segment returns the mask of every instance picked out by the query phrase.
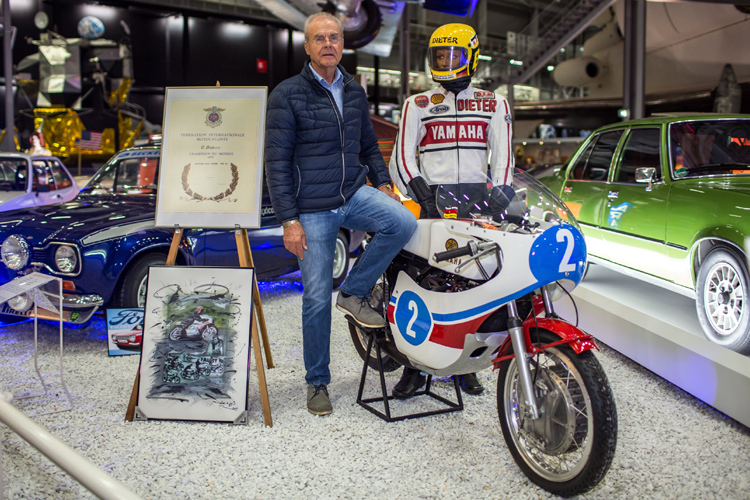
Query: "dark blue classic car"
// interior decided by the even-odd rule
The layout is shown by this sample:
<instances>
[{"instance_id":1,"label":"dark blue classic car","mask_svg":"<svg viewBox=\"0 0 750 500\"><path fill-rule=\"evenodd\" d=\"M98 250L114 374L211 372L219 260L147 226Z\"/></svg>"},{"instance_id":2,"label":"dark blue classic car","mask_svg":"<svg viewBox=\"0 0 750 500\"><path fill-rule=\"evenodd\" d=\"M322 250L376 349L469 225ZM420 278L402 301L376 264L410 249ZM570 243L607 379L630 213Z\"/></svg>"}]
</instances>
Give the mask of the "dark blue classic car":
<instances>
[{"instance_id":1,"label":"dark blue classic car","mask_svg":"<svg viewBox=\"0 0 750 500\"><path fill-rule=\"evenodd\" d=\"M0 215L0 239L1 243L0 285L28 272L37 271L63 279L65 321L84 323L100 306L121 307L144 307L148 266L164 264L175 230L154 227L158 171L160 152L159 147L139 147L121 151L102 167L73 201L55 205L12 211ZM298 270L296 258L283 247L283 229L277 223L268 196L265 191L262 202L261 227L248 232L258 279L268 279ZM183 230L176 265L225 266L240 266L234 230L203 228ZM334 287L339 286L347 274L350 253L358 250L365 233L341 230L337 242L334 265ZM31 298L20 296L1 305L0 314L30 316Z\"/></svg>"}]
</instances>

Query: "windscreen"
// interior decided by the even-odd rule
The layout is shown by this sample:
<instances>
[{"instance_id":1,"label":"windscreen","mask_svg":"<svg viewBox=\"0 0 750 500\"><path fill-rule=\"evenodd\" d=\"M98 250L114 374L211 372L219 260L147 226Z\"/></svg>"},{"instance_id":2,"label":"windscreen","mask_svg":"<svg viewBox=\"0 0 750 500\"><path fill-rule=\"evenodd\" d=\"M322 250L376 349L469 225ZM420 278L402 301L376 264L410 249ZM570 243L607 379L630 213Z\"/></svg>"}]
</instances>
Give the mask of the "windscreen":
<instances>
[{"instance_id":1,"label":"windscreen","mask_svg":"<svg viewBox=\"0 0 750 500\"><path fill-rule=\"evenodd\" d=\"M436 203L438 210L445 218L482 220L494 224L501 224L505 222L528 225L538 222L550 223L556 221L566 222L577 227L577 222L565 205L555 194L537 180L523 172L515 171L511 185L494 185L489 178L485 183L444 184L437 187L436 194Z\"/></svg>"}]
</instances>

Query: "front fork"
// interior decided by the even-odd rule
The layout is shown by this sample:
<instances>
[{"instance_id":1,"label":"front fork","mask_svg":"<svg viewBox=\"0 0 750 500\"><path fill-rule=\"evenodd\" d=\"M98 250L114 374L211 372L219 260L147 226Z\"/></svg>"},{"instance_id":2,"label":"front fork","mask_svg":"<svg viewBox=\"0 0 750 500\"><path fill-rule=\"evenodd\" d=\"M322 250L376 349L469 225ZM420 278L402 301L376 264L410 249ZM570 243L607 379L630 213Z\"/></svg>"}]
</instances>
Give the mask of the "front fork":
<instances>
[{"instance_id":1,"label":"front fork","mask_svg":"<svg viewBox=\"0 0 750 500\"><path fill-rule=\"evenodd\" d=\"M523 322L519 316L515 300L507 304L509 316L508 324L508 328L515 356L518 366L519 377L523 394L533 419L538 419L540 416L533 388L529 360L532 355L528 354L526 350L526 340L523 327ZM550 295L548 287L545 286L541 288L541 295L546 317L551 318L557 317L553 307L553 301ZM535 305L532 314L541 313L541 310L537 311Z\"/></svg>"},{"instance_id":2,"label":"front fork","mask_svg":"<svg viewBox=\"0 0 750 500\"><path fill-rule=\"evenodd\" d=\"M515 356L518 366L519 377L523 394L533 419L538 419L540 415L536 402L531 377L531 371L529 365L529 356L526 351L526 345L523 327L523 323L519 316L515 300L508 302L507 306L509 315L508 328Z\"/></svg>"}]
</instances>

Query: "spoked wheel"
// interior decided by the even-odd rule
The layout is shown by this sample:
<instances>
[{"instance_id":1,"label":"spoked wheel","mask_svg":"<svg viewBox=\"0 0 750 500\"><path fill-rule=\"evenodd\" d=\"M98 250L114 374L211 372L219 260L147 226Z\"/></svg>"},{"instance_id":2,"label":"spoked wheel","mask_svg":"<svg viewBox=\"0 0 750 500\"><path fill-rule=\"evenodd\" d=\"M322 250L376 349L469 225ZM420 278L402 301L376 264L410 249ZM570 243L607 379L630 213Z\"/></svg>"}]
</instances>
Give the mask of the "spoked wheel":
<instances>
[{"instance_id":1,"label":"spoked wheel","mask_svg":"<svg viewBox=\"0 0 750 500\"><path fill-rule=\"evenodd\" d=\"M531 377L541 418L534 420L523 396L516 358L503 362L500 368L497 391L499 416L504 439L518 465L535 484L554 494L566 497L578 495L594 487L602 480L610 466L615 452L617 436L617 416L614 398L606 375L592 352L588 351L578 355L566 344L547 349L530 359ZM530 337L542 345L557 341L559 337L547 331L539 331Z\"/></svg>"}]
</instances>

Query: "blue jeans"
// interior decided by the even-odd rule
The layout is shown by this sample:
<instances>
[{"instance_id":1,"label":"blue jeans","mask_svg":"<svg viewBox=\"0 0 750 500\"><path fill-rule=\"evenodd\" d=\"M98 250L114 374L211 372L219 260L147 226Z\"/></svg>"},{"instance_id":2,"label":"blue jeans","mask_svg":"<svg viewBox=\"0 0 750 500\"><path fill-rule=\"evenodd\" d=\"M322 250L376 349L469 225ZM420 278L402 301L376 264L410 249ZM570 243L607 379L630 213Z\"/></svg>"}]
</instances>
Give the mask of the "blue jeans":
<instances>
[{"instance_id":1,"label":"blue jeans","mask_svg":"<svg viewBox=\"0 0 750 500\"><path fill-rule=\"evenodd\" d=\"M329 385L331 376L329 371L330 353L331 310L333 279L333 259L338 231L341 227L375 233L358 262L352 269L341 288L344 293L361 297L368 297L372 287L383 273L393 258L402 248L416 229L416 219L410 211L380 191L370 186L363 186L343 205L336 210L301 214L299 220L305 232L307 248L303 260L298 259L304 288L302 312L303 326L303 349L307 383Z\"/></svg>"}]
</instances>

